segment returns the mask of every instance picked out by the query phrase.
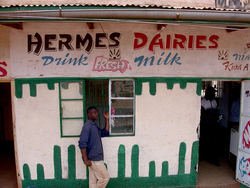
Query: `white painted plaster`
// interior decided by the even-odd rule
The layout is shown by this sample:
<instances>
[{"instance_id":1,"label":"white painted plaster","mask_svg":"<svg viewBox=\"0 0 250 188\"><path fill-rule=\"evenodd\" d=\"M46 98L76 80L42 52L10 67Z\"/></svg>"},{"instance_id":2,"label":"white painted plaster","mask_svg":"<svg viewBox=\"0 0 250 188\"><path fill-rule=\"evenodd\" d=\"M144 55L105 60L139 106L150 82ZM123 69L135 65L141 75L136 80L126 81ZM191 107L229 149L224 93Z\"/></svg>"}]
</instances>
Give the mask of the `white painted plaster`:
<instances>
[{"instance_id":1,"label":"white painted plaster","mask_svg":"<svg viewBox=\"0 0 250 188\"><path fill-rule=\"evenodd\" d=\"M185 173L190 173L191 151L192 143L197 140L196 128L199 122L200 98L196 93L196 84L188 84L185 90L180 89L179 84L175 84L173 90L167 90L166 84L157 84L157 91L155 96L149 95L149 83L143 83L142 95L136 97L136 108L135 136L123 137L108 137L103 139L105 163L107 163L109 172L111 177L117 177L118 168L117 161L118 148L122 143L126 149L126 177L131 177L131 152L133 145L137 144L139 147L139 175L147 178L149 171L149 161L155 161L156 165L156 176L161 176L161 166L163 161L169 161L169 174L177 174L178 166L179 146L181 142L187 143L186 164ZM38 163L43 165L46 179L50 179L54 178L53 150L55 144L60 146L62 155L62 166L63 178L67 178L68 172L68 165L67 156L68 147L72 144L76 146L76 175L77 179L86 179L86 174L85 167L82 161L80 152L78 148L78 138L60 138L59 101L58 84L54 84L56 89L49 91L46 84L41 84L37 85L37 97L30 97L29 92L29 87L27 84L23 86L23 97L20 99L15 98L17 146L20 170L26 162L29 166L31 171L31 179L37 179L36 166ZM23 180L23 172L21 171L21 177Z\"/></svg>"},{"instance_id":2,"label":"white painted plaster","mask_svg":"<svg viewBox=\"0 0 250 188\"><path fill-rule=\"evenodd\" d=\"M68 158L67 160L68 151L68 147L72 144L77 146L78 138L60 138L60 126L59 105L59 101L58 84L55 84L55 90L49 91L46 84L37 84L37 97L30 97L29 88L27 84L23 86L23 97L20 99L15 98L16 112L16 129L18 153L19 160L21 172L21 176L23 179L23 164L27 163L29 165L31 172L31 178L36 180L36 165L39 163L43 165L44 169L45 178L49 179L54 178L53 150L55 144L61 147L62 159L63 178L67 178ZM80 168L84 168L80 157L78 157L76 163ZM82 178L85 176L81 173L81 169L77 171L77 176ZM78 148L76 148L77 155L79 156Z\"/></svg>"}]
</instances>

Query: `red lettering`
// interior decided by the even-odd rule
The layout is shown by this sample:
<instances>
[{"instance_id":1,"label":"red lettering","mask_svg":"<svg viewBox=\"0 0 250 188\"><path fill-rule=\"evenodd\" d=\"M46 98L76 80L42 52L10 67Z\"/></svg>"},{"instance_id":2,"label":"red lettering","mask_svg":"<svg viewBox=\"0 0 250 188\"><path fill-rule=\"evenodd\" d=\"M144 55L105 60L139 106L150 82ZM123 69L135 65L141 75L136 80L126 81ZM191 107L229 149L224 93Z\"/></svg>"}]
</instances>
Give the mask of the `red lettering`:
<instances>
[{"instance_id":1,"label":"red lettering","mask_svg":"<svg viewBox=\"0 0 250 188\"><path fill-rule=\"evenodd\" d=\"M194 38L192 34L191 36L190 34L188 44L188 49L193 49Z\"/></svg>"},{"instance_id":2,"label":"red lettering","mask_svg":"<svg viewBox=\"0 0 250 188\"><path fill-rule=\"evenodd\" d=\"M191 50L195 49L202 50L213 49L217 49L219 45L218 43L219 39L219 36L215 35L205 36L207 35L188 35L186 36L182 34L173 34L175 35L167 34L165 39L160 34L156 34L152 39L148 39L147 35L142 33L134 33L135 38L134 41L134 50L140 49L141 48L145 48L146 45L149 45L148 50L154 53L155 53L156 46L159 50L172 50L170 49L179 50L177 49L186 50ZM147 43L150 42L149 44Z\"/></svg>"},{"instance_id":3,"label":"red lettering","mask_svg":"<svg viewBox=\"0 0 250 188\"><path fill-rule=\"evenodd\" d=\"M151 52L155 53L154 48L155 46L159 46L161 50L162 49L163 51L163 42L161 38L160 39L160 34L157 34L152 40L149 46L149 51L153 51Z\"/></svg>"},{"instance_id":4,"label":"red lettering","mask_svg":"<svg viewBox=\"0 0 250 188\"><path fill-rule=\"evenodd\" d=\"M198 35L196 38L196 48L199 49L207 49L206 46L203 46L203 42L201 41L206 41L207 39L207 37L202 35Z\"/></svg>"},{"instance_id":5,"label":"red lettering","mask_svg":"<svg viewBox=\"0 0 250 188\"><path fill-rule=\"evenodd\" d=\"M234 70L241 70L242 68L242 64L238 65L234 65L232 62L230 65L229 61L226 62L222 64L225 65L225 70L231 71Z\"/></svg>"},{"instance_id":6,"label":"red lettering","mask_svg":"<svg viewBox=\"0 0 250 188\"><path fill-rule=\"evenodd\" d=\"M217 49L218 47L218 43L217 43L219 39L219 36L215 35L213 35L209 37L209 42L210 42L214 45L210 46L209 45L209 49Z\"/></svg>"},{"instance_id":7,"label":"red lettering","mask_svg":"<svg viewBox=\"0 0 250 188\"><path fill-rule=\"evenodd\" d=\"M232 70L241 70L241 65L234 65L233 67L232 65Z\"/></svg>"},{"instance_id":8,"label":"red lettering","mask_svg":"<svg viewBox=\"0 0 250 188\"><path fill-rule=\"evenodd\" d=\"M147 36L145 34L141 33L134 33L135 38L134 43L134 50L135 50L145 47L145 46L147 42ZM139 43L139 39L141 39L141 43Z\"/></svg>"},{"instance_id":9,"label":"red lettering","mask_svg":"<svg viewBox=\"0 0 250 188\"><path fill-rule=\"evenodd\" d=\"M7 75L7 72L4 68L0 67L0 72L2 72L2 76L1 74L0 77L3 77ZM5 65L3 66L7 66L7 64L4 60L3 62L0 62L0 64Z\"/></svg>"},{"instance_id":10,"label":"red lettering","mask_svg":"<svg viewBox=\"0 0 250 188\"><path fill-rule=\"evenodd\" d=\"M177 49L177 45L182 49L186 49L184 45L186 42L186 36L179 34L175 34L175 39L173 41L173 49Z\"/></svg>"},{"instance_id":11,"label":"red lettering","mask_svg":"<svg viewBox=\"0 0 250 188\"><path fill-rule=\"evenodd\" d=\"M233 63L229 64L229 61L226 62L222 64L225 65L225 70L229 69L227 70L231 71L232 70L228 67L234 64Z\"/></svg>"},{"instance_id":12,"label":"red lettering","mask_svg":"<svg viewBox=\"0 0 250 188\"><path fill-rule=\"evenodd\" d=\"M166 42L166 49L171 49L171 35L167 35Z\"/></svg>"}]
</instances>

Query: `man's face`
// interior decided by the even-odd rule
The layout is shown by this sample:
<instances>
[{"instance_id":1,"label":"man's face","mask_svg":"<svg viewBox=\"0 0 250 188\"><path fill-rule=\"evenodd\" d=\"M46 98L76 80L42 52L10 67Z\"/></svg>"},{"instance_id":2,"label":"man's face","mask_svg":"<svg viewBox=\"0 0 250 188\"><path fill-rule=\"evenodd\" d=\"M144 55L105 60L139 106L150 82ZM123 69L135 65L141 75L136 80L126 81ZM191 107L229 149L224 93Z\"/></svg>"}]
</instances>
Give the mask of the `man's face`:
<instances>
[{"instance_id":1,"label":"man's face","mask_svg":"<svg viewBox=\"0 0 250 188\"><path fill-rule=\"evenodd\" d=\"M95 109L93 109L89 111L88 115L89 119L94 121L97 120L98 120L99 116L98 111Z\"/></svg>"}]
</instances>

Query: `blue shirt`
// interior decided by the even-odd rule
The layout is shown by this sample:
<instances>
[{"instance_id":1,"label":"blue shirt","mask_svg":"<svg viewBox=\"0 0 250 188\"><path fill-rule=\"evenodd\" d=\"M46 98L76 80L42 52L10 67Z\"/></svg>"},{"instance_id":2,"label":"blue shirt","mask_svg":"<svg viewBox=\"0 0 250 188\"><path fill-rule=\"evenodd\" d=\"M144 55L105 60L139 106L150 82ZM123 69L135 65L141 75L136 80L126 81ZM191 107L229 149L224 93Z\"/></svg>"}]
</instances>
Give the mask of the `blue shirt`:
<instances>
[{"instance_id":1,"label":"blue shirt","mask_svg":"<svg viewBox=\"0 0 250 188\"><path fill-rule=\"evenodd\" d=\"M82 130L79 141L79 147L80 149L84 149L87 148L87 156L89 160L94 161L98 161L103 160L103 149L102 144L101 137L109 136L109 132L104 128L105 129L101 129L95 124L97 123L90 121L92 120L87 119L87 120L82 129Z\"/></svg>"},{"instance_id":2,"label":"blue shirt","mask_svg":"<svg viewBox=\"0 0 250 188\"><path fill-rule=\"evenodd\" d=\"M229 116L229 121L234 122L239 122L240 112L240 98L236 99L238 100L233 101Z\"/></svg>"}]
</instances>

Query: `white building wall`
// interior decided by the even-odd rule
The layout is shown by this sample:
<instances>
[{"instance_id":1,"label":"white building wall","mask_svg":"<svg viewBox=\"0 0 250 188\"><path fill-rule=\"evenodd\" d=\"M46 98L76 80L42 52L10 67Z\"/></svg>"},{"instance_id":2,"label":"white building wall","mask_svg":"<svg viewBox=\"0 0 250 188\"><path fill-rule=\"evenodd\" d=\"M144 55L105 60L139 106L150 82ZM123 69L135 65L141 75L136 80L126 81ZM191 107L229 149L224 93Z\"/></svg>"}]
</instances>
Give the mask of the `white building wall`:
<instances>
[{"instance_id":1,"label":"white building wall","mask_svg":"<svg viewBox=\"0 0 250 188\"><path fill-rule=\"evenodd\" d=\"M149 172L149 161L155 161L156 165L156 176L161 176L161 165L163 161L169 161L169 175L176 174L178 170L179 148L181 142L186 143L187 147L185 162L185 173L190 174L191 151L193 142L197 140L197 136L196 129L199 123L200 98L196 93L196 84L188 83L186 89L180 89L179 84L175 84L173 90L168 90L163 83L157 84L156 96L149 95L149 83L143 83L142 95L136 96L135 136L109 137L103 139L105 163L107 163L109 172L112 177L117 177L118 168L117 159L118 149L121 143L126 147L126 177L131 177L131 152L132 146L137 144L140 150L139 163L139 176L147 177ZM25 162L29 165L32 179L37 179L36 164L42 164L44 168L45 179L54 179L53 149L54 145L60 146L62 154L62 168L63 178L67 178L68 170L67 147L72 144L76 146L76 179L86 179L85 166L82 161L80 152L78 148L78 137L74 138L61 138L60 133L59 100L58 87L57 83L54 90L48 90L46 84L37 84L37 97L30 97L29 87L26 83L23 87L23 97L19 99L15 98L16 114L16 127L18 158L21 170ZM23 179L23 172L21 171L21 178Z\"/></svg>"}]
</instances>

